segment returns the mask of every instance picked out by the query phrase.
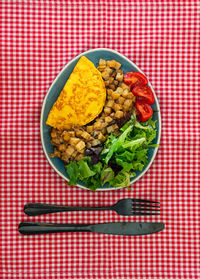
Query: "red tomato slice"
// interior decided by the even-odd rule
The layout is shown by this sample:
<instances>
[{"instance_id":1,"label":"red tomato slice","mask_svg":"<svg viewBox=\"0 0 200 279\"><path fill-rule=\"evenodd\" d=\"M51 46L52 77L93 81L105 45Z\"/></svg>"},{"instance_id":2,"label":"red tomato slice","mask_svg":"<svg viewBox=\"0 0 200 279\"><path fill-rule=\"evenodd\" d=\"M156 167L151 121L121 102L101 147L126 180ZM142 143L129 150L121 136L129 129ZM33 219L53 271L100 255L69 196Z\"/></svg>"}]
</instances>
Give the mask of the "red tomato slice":
<instances>
[{"instance_id":1,"label":"red tomato slice","mask_svg":"<svg viewBox=\"0 0 200 279\"><path fill-rule=\"evenodd\" d=\"M135 104L137 119L138 117L139 121L144 122L146 121L152 116L153 112L153 111L150 105L146 103L136 102Z\"/></svg>"},{"instance_id":2,"label":"red tomato slice","mask_svg":"<svg viewBox=\"0 0 200 279\"><path fill-rule=\"evenodd\" d=\"M150 87L151 86L145 85L138 85L133 88L132 93L136 96L136 100L137 100L144 103L153 104L154 102L154 96L152 91Z\"/></svg>"},{"instance_id":3,"label":"red tomato slice","mask_svg":"<svg viewBox=\"0 0 200 279\"><path fill-rule=\"evenodd\" d=\"M130 86L131 87L132 87L139 84L147 84L148 82L147 78L141 73L139 72L129 72L124 75L124 83Z\"/></svg>"}]
</instances>

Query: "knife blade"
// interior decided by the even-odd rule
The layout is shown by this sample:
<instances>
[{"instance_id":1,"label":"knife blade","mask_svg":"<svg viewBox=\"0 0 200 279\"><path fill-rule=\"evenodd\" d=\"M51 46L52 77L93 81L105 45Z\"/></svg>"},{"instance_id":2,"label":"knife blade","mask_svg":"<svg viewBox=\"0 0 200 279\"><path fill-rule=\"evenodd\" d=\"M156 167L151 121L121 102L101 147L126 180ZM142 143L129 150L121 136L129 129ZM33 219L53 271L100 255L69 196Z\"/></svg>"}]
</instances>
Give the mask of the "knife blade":
<instances>
[{"instance_id":1,"label":"knife blade","mask_svg":"<svg viewBox=\"0 0 200 279\"><path fill-rule=\"evenodd\" d=\"M145 235L155 233L160 231L164 229L164 223L140 222L118 222L86 225L82 224L60 224L50 223L28 222L20 222L18 229L20 233L25 235L42 234L52 233L69 232L88 232L118 235L134 236Z\"/></svg>"}]
</instances>

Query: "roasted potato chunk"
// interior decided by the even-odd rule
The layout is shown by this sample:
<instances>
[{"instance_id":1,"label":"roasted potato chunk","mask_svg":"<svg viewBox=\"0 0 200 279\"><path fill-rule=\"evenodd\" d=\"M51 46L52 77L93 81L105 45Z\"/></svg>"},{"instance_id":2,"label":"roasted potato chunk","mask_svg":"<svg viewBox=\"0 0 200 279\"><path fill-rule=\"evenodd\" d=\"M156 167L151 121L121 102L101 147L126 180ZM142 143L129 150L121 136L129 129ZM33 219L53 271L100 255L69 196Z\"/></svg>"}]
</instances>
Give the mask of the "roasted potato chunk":
<instances>
[{"instance_id":1,"label":"roasted potato chunk","mask_svg":"<svg viewBox=\"0 0 200 279\"><path fill-rule=\"evenodd\" d=\"M121 81L123 81L123 74L121 73L117 73L116 78L115 76L116 80Z\"/></svg>"},{"instance_id":2,"label":"roasted potato chunk","mask_svg":"<svg viewBox=\"0 0 200 279\"><path fill-rule=\"evenodd\" d=\"M88 140L92 137L90 135L88 132L84 131L81 136L85 139Z\"/></svg>"},{"instance_id":3,"label":"roasted potato chunk","mask_svg":"<svg viewBox=\"0 0 200 279\"><path fill-rule=\"evenodd\" d=\"M73 153L75 151L74 146L73 148L70 144L65 151L66 155L70 157Z\"/></svg>"},{"instance_id":4,"label":"roasted potato chunk","mask_svg":"<svg viewBox=\"0 0 200 279\"><path fill-rule=\"evenodd\" d=\"M72 146L76 146L76 144L81 140L79 138L73 137L72 138L71 137L69 142Z\"/></svg>"},{"instance_id":5,"label":"roasted potato chunk","mask_svg":"<svg viewBox=\"0 0 200 279\"><path fill-rule=\"evenodd\" d=\"M121 111L117 111L115 114L115 117L118 119L122 118L124 115L125 114Z\"/></svg>"},{"instance_id":6,"label":"roasted potato chunk","mask_svg":"<svg viewBox=\"0 0 200 279\"><path fill-rule=\"evenodd\" d=\"M80 151L84 150L85 146L85 142L81 140L76 146L77 151L82 152Z\"/></svg>"},{"instance_id":7,"label":"roasted potato chunk","mask_svg":"<svg viewBox=\"0 0 200 279\"><path fill-rule=\"evenodd\" d=\"M107 62L107 66L115 69L119 69L121 66L122 65L118 62L114 60L108 60Z\"/></svg>"}]
</instances>

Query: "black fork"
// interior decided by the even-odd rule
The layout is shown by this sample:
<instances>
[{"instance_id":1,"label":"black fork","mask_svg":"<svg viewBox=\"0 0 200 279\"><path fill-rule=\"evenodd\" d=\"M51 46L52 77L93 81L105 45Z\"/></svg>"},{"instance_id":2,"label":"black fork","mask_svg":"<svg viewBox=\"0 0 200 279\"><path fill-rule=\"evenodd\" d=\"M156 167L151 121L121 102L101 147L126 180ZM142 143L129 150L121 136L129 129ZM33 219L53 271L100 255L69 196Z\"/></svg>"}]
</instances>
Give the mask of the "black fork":
<instances>
[{"instance_id":1,"label":"black fork","mask_svg":"<svg viewBox=\"0 0 200 279\"><path fill-rule=\"evenodd\" d=\"M54 205L39 203L29 203L24 206L24 213L30 216L35 216L39 215L59 212L70 211L84 211L105 210L113 210L119 214L120 215L127 216L131 216L136 215L134 216L143 215L159 215L160 213L160 202L138 199L130 199L126 198L128 199L122 199L118 201L118 202L111 206L95 207L80 207L62 206Z\"/></svg>"}]
</instances>

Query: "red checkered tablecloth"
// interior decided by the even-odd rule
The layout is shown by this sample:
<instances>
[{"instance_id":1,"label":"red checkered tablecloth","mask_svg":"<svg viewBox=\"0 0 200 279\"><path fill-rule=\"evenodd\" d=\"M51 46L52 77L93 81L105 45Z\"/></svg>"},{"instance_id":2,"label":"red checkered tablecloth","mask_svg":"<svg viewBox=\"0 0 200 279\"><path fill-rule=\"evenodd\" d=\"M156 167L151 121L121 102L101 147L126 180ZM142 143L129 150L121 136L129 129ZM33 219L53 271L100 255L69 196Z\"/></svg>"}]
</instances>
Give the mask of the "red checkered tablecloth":
<instances>
[{"instance_id":1,"label":"red checkered tablecloth","mask_svg":"<svg viewBox=\"0 0 200 279\"><path fill-rule=\"evenodd\" d=\"M40 278L87 279L176 278L200 278L199 183L199 173L200 169L199 156L200 125L199 57L200 22L199 17L200 6L198 1L153 1L147 0L89 1L38 1L0 0L1 40L1 105L0 132L1 148L0 157L1 181L0 185L1 193L1 278ZM134 184L131 191L121 190L95 193L74 187L68 187L49 165L42 151L39 132L39 120L42 101L50 85L64 65L80 52L97 47L106 47L114 49L125 55L138 65L148 76L157 94L160 103L162 116L162 136L160 148L154 163L144 177ZM129 237L84 233L75 233L32 236L23 236L18 233L17 225L24 220L71 223L100 223L114 221L161 221L167 225L163 232L147 236ZM41 202L58 204L94 206L111 204L124 197L136 197L159 200L162 206L161 217L122 217L113 212L83 212L61 213L37 217L28 217L23 214L23 205L28 202Z\"/></svg>"}]
</instances>

